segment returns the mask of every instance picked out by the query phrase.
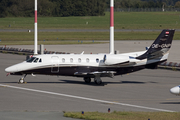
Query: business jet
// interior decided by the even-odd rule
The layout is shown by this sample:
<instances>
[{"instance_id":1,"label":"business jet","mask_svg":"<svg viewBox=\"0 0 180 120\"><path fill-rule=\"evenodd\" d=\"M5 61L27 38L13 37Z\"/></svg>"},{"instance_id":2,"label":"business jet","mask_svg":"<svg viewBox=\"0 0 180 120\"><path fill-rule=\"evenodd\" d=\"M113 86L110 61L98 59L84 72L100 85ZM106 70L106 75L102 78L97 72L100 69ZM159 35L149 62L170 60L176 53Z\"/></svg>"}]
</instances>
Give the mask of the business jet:
<instances>
[{"instance_id":1,"label":"business jet","mask_svg":"<svg viewBox=\"0 0 180 120\"><path fill-rule=\"evenodd\" d=\"M101 77L110 77L112 78L117 75L121 75L141 70L147 68L152 69L156 69L158 64L159 64L167 60L171 46L175 30L172 30L164 29L157 38L152 44L149 48L148 50L136 52L117 54L61 54L51 54L35 55L29 59L23 62L9 67L5 69L6 72L11 75L22 75L22 76L19 81L20 83L24 83L24 78L28 75L38 75L36 74L48 75L67 76L82 77L86 83L90 83L92 78L94 78L94 82L99 85L102 83Z\"/></svg>"}]
</instances>

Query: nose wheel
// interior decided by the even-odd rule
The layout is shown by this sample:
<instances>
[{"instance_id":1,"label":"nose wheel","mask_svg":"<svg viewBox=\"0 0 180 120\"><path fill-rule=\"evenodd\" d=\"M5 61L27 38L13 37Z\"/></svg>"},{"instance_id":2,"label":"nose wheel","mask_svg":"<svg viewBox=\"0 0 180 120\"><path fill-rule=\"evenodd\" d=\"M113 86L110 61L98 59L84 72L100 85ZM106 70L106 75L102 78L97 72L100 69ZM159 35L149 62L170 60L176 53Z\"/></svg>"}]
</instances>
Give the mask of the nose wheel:
<instances>
[{"instance_id":1,"label":"nose wheel","mask_svg":"<svg viewBox=\"0 0 180 120\"><path fill-rule=\"evenodd\" d=\"M20 78L18 83L20 84L24 84L25 83L24 78L28 75L26 74L24 75Z\"/></svg>"}]
</instances>

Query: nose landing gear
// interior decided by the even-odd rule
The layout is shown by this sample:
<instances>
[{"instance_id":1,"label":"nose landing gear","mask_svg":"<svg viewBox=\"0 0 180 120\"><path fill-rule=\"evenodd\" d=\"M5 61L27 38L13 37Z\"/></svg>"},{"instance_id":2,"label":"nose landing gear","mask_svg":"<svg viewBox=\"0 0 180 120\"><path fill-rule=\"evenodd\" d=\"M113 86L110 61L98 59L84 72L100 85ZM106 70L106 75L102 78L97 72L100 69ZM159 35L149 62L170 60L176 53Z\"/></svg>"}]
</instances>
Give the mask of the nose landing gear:
<instances>
[{"instance_id":1,"label":"nose landing gear","mask_svg":"<svg viewBox=\"0 0 180 120\"><path fill-rule=\"evenodd\" d=\"M25 74L20 78L18 83L21 84L27 83L24 81L24 78L28 75L26 74Z\"/></svg>"}]
</instances>

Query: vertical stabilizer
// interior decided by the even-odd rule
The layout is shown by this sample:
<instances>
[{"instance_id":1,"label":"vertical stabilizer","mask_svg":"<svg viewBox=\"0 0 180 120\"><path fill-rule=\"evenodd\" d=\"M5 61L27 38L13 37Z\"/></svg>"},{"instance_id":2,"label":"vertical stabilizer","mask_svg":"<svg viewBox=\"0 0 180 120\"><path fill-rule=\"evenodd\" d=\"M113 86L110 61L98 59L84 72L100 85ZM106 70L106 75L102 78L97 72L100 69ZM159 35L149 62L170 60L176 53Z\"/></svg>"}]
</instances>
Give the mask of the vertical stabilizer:
<instances>
[{"instance_id":1,"label":"vertical stabilizer","mask_svg":"<svg viewBox=\"0 0 180 120\"><path fill-rule=\"evenodd\" d=\"M135 58L137 59L141 59L139 60L146 59L153 59L160 58L165 55L165 54L169 52L169 50L171 47L171 45L173 38L175 30L168 30L166 29L161 32L161 33L153 43L147 51L143 54Z\"/></svg>"}]
</instances>

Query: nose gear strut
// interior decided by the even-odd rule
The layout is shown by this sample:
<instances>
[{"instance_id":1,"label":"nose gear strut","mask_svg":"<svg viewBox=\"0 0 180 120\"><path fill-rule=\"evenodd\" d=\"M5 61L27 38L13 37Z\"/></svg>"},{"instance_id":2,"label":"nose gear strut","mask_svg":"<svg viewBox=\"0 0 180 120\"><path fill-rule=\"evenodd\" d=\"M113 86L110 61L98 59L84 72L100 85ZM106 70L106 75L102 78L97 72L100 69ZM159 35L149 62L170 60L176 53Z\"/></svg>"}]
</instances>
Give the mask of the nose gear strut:
<instances>
[{"instance_id":1,"label":"nose gear strut","mask_svg":"<svg viewBox=\"0 0 180 120\"><path fill-rule=\"evenodd\" d=\"M24 80L24 79L27 75L28 74L23 74L21 78L20 78L18 83L21 84L26 83Z\"/></svg>"}]
</instances>

